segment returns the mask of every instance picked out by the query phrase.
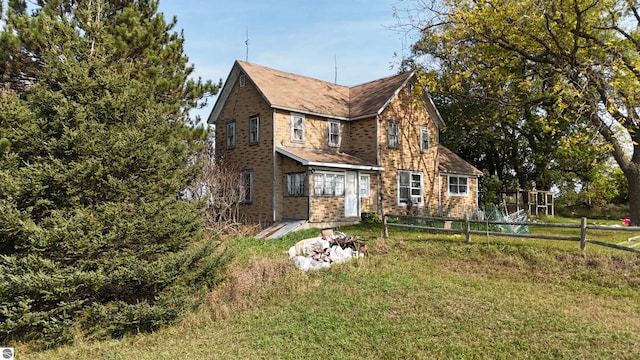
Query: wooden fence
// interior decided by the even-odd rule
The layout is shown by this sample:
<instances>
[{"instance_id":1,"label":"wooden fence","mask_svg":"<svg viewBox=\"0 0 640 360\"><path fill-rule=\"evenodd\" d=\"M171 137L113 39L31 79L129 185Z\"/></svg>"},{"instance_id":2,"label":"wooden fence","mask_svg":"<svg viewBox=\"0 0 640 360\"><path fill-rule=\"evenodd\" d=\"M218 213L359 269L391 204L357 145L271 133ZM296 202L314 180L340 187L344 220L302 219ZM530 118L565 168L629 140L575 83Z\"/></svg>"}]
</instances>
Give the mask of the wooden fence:
<instances>
[{"instance_id":1,"label":"wooden fence","mask_svg":"<svg viewBox=\"0 0 640 360\"><path fill-rule=\"evenodd\" d=\"M622 243L615 244L587 238L587 230L622 231L640 233L640 227L622 226L588 225L587 218L581 218L580 224L559 224L532 222L512 222L485 220L472 220L464 218L421 217L393 214L384 214L383 221L384 237L388 237L390 227L394 227L436 232L460 233L465 235L467 243L471 241L471 235L500 236L505 237L569 241L579 242L581 250L585 250L587 243L633 252L640 253L640 249L634 248L640 245L640 235L629 238L628 244ZM489 227L498 225L521 226L566 229L579 229L580 236L569 236L517 233L492 231ZM486 230L478 230L472 229L472 224L484 226ZM461 229L448 226L455 223L463 225ZM443 227L434 226L434 224L443 224ZM412 225L405 222L412 222ZM392 223L388 219L393 219Z\"/></svg>"}]
</instances>

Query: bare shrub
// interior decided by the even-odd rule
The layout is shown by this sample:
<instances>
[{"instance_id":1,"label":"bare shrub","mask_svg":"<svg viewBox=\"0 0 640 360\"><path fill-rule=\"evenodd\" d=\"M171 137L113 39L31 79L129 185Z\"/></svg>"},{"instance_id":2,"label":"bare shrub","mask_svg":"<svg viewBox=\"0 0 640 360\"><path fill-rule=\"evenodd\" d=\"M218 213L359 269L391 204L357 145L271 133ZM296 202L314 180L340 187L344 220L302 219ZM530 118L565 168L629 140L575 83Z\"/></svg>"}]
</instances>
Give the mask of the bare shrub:
<instances>
[{"instance_id":1,"label":"bare shrub","mask_svg":"<svg viewBox=\"0 0 640 360\"><path fill-rule=\"evenodd\" d=\"M255 233L256 229L252 226L247 227L243 224L239 209L241 203L245 200L249 186L243 179L242 172L232 164L225 163L224 159L215 160L212 148L208 148L199 154L203 161L203 168L200 175L193 185L183 191L183 196L192 201L205 201L205 206L203 212L205 229L220 235L230 234L238 236L249 233Z\"/></svg>"}]
</instances>

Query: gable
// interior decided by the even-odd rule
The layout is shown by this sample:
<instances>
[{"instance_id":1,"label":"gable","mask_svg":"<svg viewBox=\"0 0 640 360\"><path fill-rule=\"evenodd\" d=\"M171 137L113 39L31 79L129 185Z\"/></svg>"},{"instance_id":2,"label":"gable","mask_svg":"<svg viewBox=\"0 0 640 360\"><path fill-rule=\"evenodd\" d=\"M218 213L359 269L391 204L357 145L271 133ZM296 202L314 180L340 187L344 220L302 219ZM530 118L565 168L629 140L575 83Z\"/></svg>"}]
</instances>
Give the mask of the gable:
<instances>
[{"instance_id":1,"label":"gable","mask_svg":"<svg viewBox=\"0 0 640 360\"><path fill-rule=\"evenodd\" d=\"M397 96L398 92L407 84L414 74L413 72L406 72L397 75L377 80L350 88L350 98L351 102L350 113L350 118L355 119L369 117L379 115L387 106L392 99Z\"/></svg>"}]
</instances>

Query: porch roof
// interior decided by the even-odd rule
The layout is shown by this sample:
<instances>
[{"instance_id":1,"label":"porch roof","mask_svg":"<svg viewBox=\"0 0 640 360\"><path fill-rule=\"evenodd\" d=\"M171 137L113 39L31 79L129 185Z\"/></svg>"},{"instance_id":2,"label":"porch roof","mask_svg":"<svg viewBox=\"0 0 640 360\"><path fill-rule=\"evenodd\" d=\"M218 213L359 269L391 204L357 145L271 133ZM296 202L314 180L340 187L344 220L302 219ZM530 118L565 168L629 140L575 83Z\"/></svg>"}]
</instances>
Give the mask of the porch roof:
<instances>
[{"instance_id":1,"label":"porch roof","mask_svg":"<svg viewBox=\"0 0 640 360\"><path fill-rule=\"evenodd\" d=\"M303 166L313 166L337 168L343 169L360 170L382 171L384 168L373 163L349 154L311 149L284 147L276 147L276 152L301 163Z\"/></svg>"},{"instance_id":2,"label":"porch roof","mask_svg":"<svg viewBox=\"0 0 640 360\"><path fill-rule=\"evenodd\" d=\"M483 173L472 165L467 162L459 156L452 151L442 145L438 145L439 157L439 170L444 173L466 175L481 176Z\"/></svg>"}]
</instances>

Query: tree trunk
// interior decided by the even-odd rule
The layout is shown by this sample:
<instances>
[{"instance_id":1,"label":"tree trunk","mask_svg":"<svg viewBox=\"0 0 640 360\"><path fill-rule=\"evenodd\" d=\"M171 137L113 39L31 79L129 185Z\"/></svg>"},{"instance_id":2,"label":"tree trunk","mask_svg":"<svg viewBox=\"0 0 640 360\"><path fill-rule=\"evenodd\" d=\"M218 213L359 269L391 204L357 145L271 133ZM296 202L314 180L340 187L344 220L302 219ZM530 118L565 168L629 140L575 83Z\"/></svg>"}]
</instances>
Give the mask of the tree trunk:
<instances>
[{"instance_id":1,"label":"tree trunk","mask_svg":"<svg viewBox=\"0 0 640 360\"><path fill-rule=\"evenodd\" d=\"M633 164L626 169L625 174L627 178L628 183L629 197L629 209L631 222L630 226L640 226L640 166L637 164Z\"/></svg>"}]
</instances>

